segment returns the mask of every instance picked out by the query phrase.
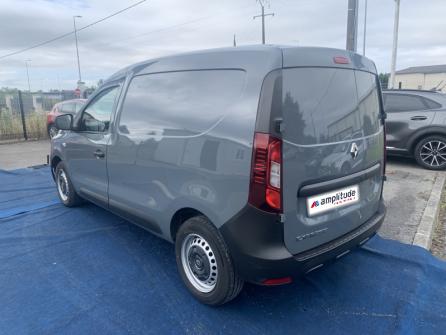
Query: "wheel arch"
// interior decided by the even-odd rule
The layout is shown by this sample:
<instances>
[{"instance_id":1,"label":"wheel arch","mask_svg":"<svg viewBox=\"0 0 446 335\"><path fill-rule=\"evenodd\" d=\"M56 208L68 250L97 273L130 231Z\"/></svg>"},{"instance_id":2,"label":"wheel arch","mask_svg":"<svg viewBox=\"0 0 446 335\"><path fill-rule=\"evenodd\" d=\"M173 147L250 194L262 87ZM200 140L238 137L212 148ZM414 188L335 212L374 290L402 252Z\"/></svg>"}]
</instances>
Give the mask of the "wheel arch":
<instances>
[{"instance_id":1,"label":"wheel arch","mask_svg":"<svg viewBox=\"0 0 446 335\"><path fill-rule=\"evenodd\" d=\"M52 156L51 163L51 171L54 179L55 175L55 170L56 166L63 160L57 155L56 154L53 158Z\"/></svg>"},{"instance_id":2,"label":"wheel arch","mask_svg":"<svg viewBox=\"0 0 446 335\"><path fill-rule=\"evenodd\" d=\"M415 133L410 139L408 145L409 153L414 154L415 149L418 143L423 139L430 136L441 136L446 137L446 128L440 127L429 127L421 130Z\"/></svg>"},{"instance_id":3,"label":"wheel arch","mask_svg":"<svg viewBox=\"0 0 446 335\"><path fill-rule=\"evenodd\" d=\"M208 217L200 211L196 209L189 207L185 207L176 211L175 213L172 217L170 224L170 236L172 241L175 241L176 235L181 225L187 220L195 216L202 216L206 217L210 221Z\"/></svg>"}]
</instances>

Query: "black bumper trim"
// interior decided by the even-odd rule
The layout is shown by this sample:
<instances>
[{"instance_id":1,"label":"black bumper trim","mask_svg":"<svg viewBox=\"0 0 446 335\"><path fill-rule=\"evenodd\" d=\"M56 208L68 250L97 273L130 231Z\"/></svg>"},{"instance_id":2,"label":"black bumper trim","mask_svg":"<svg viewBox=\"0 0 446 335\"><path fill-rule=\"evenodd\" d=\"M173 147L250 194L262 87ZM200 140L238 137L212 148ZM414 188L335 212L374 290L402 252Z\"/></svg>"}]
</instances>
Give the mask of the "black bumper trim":
<instances>
[{"instance_id":1,"label":"black bumper trim","mask_svg":"<svg viewBox=\"0 0 446 335\"><path fill-rule=\"evenodd\" d=\"M283 234L283 224L278 220L278 216L261 211L248 205L235 217L220 227L220 231L223 236L228 247L234 264L241 278L248 282L261 283L266 279L288 277L298 277L337 259L341 257L362 244L375 234L383 222L386 210L382 200L378 211L367 221L355 229L336 239L302 253L292 255L285 246Z\"/></svg>"},{"instance_id":2,"label":"black bumper trim","mask_svg":"<svg viewBox=\"0 0 446 335\"><path fill-rule=\"evenodd\" d=\"M305 252L299 254L293 257L298 261L302 262L333 250L340 246L345 244L354 239L373 227L378 224L381 217L379 214L375 214L373 217L356 229L342 236L323 245Z\"/></svg>"}]
</instances>

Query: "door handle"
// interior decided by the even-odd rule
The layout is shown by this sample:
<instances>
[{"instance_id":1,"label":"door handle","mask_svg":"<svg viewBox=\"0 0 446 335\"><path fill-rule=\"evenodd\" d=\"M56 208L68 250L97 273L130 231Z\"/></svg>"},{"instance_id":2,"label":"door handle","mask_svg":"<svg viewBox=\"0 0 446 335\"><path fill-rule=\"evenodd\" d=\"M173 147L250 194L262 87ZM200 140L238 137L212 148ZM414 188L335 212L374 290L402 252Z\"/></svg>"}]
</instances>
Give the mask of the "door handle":
<instances>
[{"instance_id":1,"label":"door handle","mask_svg":"<svg viewBox=\"0 0 446 335\"><path fill-rule=\"evenodd\" d=\"M101 150L97 149L99 150L97 150L94 152L94 156L99 159L99 158L103 158L105 157L105 153Z\"/></svg>"},{"instance_id":2,"label":"door handle","mask_svg":"<svg viewBox=\"0 0 446 335\"><path fill-rule=\"evenodd\" d=\"M414 116L409 119L416 121L426 120L428 118L425 116Z\"/></svg>"}]
</instances>

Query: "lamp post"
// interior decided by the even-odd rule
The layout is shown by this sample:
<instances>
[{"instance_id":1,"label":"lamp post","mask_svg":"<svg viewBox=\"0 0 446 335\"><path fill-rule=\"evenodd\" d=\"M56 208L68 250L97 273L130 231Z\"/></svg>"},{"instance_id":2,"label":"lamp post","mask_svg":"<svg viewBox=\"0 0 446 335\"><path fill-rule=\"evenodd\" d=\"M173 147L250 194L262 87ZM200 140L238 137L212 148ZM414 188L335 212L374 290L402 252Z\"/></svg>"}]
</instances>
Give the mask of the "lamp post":
<instances>
[{"instance_id":1,"label":"lamp post","mask_svg":"<svg viewBox=\"0 0 446 335\"><path fill-rule=\"evenodd\" d=\"M363 56L365 56L366 42L366 38L367 20L367 0L365 0L364 17L364 21L363 38Z\"/></svg>"},{"instance_id":2,"label":"lamp post","mask_svg":"<svg viewBox=\"0 0 446 335\"><path fill-rule=\"evenodd\" d=\"M399 22L399 18L400 0L395 0L395 15L394 22L393 41L392 52L391 67L391 71L389 83L392 90L395 86L395 76L396 62L397 54L398 34Z\"/></svg>"},{"instance_id":3,"label":"lamp post","mask_svg":"<svg viewBox=\"0 0 446 335\"><path fill-rule=\"evenodd\" d=\"M76 23L76 18L80 18L83 16L75 15L77 16L73 16L74 31L75 37L76 49L78 68L78 73L79 77L78 84L82 83L81 74L80 62L78 46L78 41Z\"/></svg>"},{"instance_id":4,"label":"lamp post","mask_svg":"<svg viewBox=\"0 0 446 335\"><path fill-rule=\"evenodd\" d=\"M27 77L28 87L28 91L31 92L30 88L30 84L29 73L28 62L32 61L30 60L32 59L26 59L25 62Z\"/></svg>"}]
</instances>

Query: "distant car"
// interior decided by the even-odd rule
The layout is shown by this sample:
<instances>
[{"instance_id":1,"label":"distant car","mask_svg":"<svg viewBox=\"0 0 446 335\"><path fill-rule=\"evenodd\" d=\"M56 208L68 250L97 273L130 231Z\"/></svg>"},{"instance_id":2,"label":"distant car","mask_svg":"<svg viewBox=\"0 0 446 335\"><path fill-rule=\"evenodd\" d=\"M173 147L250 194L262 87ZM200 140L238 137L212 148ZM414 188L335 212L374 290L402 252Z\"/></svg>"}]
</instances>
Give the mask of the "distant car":
<instances>
[{"instance_id":1,"label":"distant car","mask_svg":"<svg viewBox=\"0 0 446 335\"><path fill-rule=\"evenodd\" d=\"M87 99L74 99L72 100L67 100L56 104L51 111L47 114L47 125L48 135L52 138L59 132L55 124L55 120L57 116L64 114L68 114L75 115L81 108L85 103Z\"/></svg>"},{"instance_id":2,"label":"distant car","mask_svg":"<svg viewBox=\"0 0 446 335\"><path fill-rule=\"evenodd\" d=\"M383 94L384 109L387 113L386 128L387 135L386 142L387 154L394 155L413 156L420 166L428 169L437 170L442 170L446 169L446 95L438 92L417 90L385 90Z\"/></svg>"}]
</instances>

